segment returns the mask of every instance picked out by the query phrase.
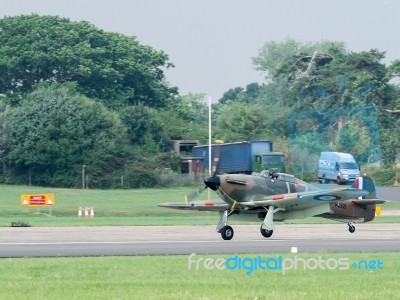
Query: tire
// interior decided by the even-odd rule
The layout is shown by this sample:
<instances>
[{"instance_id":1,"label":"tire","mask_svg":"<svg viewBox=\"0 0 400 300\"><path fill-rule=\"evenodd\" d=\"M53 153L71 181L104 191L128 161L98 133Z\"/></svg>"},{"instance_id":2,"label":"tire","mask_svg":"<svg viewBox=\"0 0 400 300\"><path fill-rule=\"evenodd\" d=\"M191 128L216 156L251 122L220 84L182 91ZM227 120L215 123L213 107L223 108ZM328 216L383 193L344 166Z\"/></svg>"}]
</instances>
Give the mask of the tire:
<instances>
[{"instance_id":1,"label":"tire","mask_svg":"<svg viewBox=\"0 0 400 300\"><path fill-rule=\"evenodd\" d=\"M330 181L328 178L327 180L324 174L319 180L319 183L322 184L326 184L330 183Z\"/></svg>"},{"instance_id":2,"label":"tire","mask_svg":"<svg viewBox=\"0 0 400 300\"><path fill-rule=\"evenodd\" d=\"M230 226L225 226L220 230L221 236L224 240L231 240L233 238L234 232L233 228Z\"/></svg>"},{"instance_id":3,"label":"tire","mask_svg":"<svg viewBox=\"0 0 400 300\"><path fill-rule=\"evenodd\" d=\"M260 230L261 233L264 237L268 238L272 236L273 232L273 230L271 230L263 229L261 225Z\"/></svg>"}]
</instances>

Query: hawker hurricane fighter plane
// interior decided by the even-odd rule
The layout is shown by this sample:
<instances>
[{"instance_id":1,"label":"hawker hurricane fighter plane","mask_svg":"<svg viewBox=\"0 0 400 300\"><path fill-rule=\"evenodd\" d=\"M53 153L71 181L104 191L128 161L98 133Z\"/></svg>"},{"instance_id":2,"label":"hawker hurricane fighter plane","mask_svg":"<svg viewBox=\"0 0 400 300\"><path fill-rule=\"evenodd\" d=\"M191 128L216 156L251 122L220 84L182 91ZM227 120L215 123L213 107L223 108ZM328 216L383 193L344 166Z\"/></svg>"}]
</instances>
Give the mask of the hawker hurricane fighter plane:
<instances>
[{"instance_id":1,"label":"hawker hurricane fighter plane","mask_svg":"<svg viewBox=\"0 0 400 300\"><path fill-rule=\"evenodd\" d=\"M300 219L310 217L321 217L347 223L351 234L355 231L354 223L368 222L374 219L375 213L379 214L380 210L376 205L386 201L376 199L375 187L373 182L368 176L358 177L352 186L333 187L321 189L296 178L292 175L281 173L273 173L266 176L258 175L232 174L216 174L204 180L205 188L209 188L218 194L221 200L192 201L184 203L163 203L158 206L169 208L185 210L212 211L219 212L221 217L216 229L221 235L224 240L231 240L234 234L232 227L228 225L228 218L234 218L240 220L254 221L258 220L262 221L260 232L266 238L271 237L275 228L274 221L281 221L293 219Z\"/></svg>"}]
</instances>

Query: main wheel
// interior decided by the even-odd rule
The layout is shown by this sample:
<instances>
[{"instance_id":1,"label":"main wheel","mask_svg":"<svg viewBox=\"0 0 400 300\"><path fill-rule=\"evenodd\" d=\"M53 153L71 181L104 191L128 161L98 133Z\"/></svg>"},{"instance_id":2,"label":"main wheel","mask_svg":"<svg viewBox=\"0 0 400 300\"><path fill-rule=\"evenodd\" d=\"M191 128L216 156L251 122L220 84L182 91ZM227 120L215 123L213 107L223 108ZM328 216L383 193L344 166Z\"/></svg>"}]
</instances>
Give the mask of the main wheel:
<instances>
[{"instance_id":1,"label":"main wheel","mask_svg":"<svg viewBox=\"0 0 400 300\"><path fill-rule=\"evenodd\" d=\"M260 230L261 234L265 237L268 238L272 236L273 232L273 230L269 230L262 228L262 227L261 225Z\"/></svg>"},{"instance_id":2,"label":"main wheel","mask_svg":"<svg viewBox=\"0 0 400 300\"><path fill-rule=\"evenodd\" d=\"M349 225L349 231L350 233L354 233L355 231L355 226L351 225Z\"/></svg>"},{"instance_id":3,"label":"main wheel","mask_svg":"<svg viewBox=\"0 0 400 300\"><path fill-rule=\"evenodd\" d=\"M328 181L325 176L324 174L320 180L319 179L320 184L325 184L329 183L329 179Z\"/></svg>"},{"instance_id":4,"label":"main wheel","mask_svg":"<svg viewBox=\"0 0 400 300\"><path fill-rule=\"evenodd\" d=\"M233 238L234 232L234 231L231 226L225 226L220 230L221 236L224 240L231 240Z\"/></svg>"}]
</instances>

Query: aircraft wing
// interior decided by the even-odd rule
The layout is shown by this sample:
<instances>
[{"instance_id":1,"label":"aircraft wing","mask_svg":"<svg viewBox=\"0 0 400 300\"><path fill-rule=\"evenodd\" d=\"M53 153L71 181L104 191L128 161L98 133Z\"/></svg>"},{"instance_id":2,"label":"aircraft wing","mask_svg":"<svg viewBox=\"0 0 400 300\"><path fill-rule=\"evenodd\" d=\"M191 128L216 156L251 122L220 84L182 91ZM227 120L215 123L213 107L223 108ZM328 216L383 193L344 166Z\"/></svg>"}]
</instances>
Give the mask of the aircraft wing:
<instances>
[{"instance_id":1,"label":"aircraft wing","mask_svg":"<svg viewBox=\"0 0 400 300\"><path fill-rule=\"evenodd\" d=\"M356 200L356 198L368 195L369 191L348 187L350 188L343 188L329 189L305 192L277 195L265 197L257 197L251 201L244 202L240 202L240 206L245 206L253 208L257 207L272 206L279 208L283 208L287 211L294 210L298 210L305 206L310 207L332 202L354 199L354 202L360 201L360 205L366 205L361 203L361 201L369 200L367 199Z\"/></svg>"},{"instance_id":2,"label":"aircraft wing","mask_svg":"<svg viewBox=\"0 0 400 300\"><path fill-rule=\"evenodd\" d=\"M183 210L187 210L208 211L223 211L229 208L228 204L221 200L205 200L203 201L194 201L186 203L163 203L158 205L158 206L166 208L176 209Z\"/></svg>"}]
</instances>

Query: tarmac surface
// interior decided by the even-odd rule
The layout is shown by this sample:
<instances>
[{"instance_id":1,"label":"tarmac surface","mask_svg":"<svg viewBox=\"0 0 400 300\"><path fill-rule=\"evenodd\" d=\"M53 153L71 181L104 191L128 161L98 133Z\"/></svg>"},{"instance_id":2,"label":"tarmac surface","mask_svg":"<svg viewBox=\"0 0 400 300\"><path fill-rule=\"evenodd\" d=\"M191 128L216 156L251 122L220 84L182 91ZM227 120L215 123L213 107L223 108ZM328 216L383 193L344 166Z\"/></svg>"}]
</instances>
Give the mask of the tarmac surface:
<instances>
[{"instance_id":1,"label":"tarmac surface","mask_svg":"<svg viewBox=\"0 0 400 300\"><path fill-rule=\"evenodd\" d=\"M400 251L400 223L372 223L356 224L356 233L350 234L346 224L337 224L312 224L281 225L277 224L273 236L267 239L261 236L258 225L232 225L235 231L233 239L229 241L222 240L220 234L215 231L215 226L204 225L200 226L133 226L75 227L56 227L52 228L38 227L0 227L0 257L54 257L77 256L153 255L197 254L244 253L281 253L290 252L292 247L297 247L298 253L311 252L359 252Z\"/></svg>"},{"instance_id":2,"label":"tarmac surface","mask_svg":"<svg viewBox=\"0 0 400 300\"><path fill-rule=\"evenodd\" d=\"M359 252L400 251L400 223L371 223L356 224L356 230L354 234L349 233L347 225L342 223L332 224L297 224L293 225L277 224L272 237L267 239L261 236L258 225L231 225L235 231L233 239L229 241L222 240L220 234L215 231L215 226L208 225L186 226L107 226L67 227L0 227L0 257L49 257L82 256L148 255L203 254L217 254L290 252L292 247L297 247L298 252ZM378 198L391 201L400 201L400 187L377 187ZM400 210L382 210L382 215L389 215L396 216L400 215ZM330 188L331 185L318 185L319 187Z\"/></svg>"}]
</instances>

